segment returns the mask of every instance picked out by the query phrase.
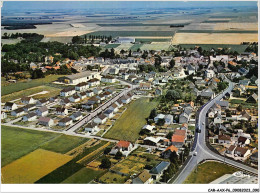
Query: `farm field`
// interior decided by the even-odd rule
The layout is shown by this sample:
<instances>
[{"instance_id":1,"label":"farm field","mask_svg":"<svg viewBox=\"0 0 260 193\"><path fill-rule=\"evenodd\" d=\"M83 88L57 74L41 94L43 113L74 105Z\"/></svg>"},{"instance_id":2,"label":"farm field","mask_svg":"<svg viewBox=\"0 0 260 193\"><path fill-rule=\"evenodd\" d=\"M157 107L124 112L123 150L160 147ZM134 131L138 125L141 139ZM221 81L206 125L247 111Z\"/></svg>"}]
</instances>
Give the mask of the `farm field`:
<instances>
[{"instance_id":1,"label":"farm field","mask_svg":"<svg viewBox=\"0 0 260 193\"><path fill-rule=\"evenodd\" d=\"M72 35L71 37L69 36L65 37L45 37L40 41L43 42L54 42L55 41L63 43L70 43L72 40Z\"/></svg>"},{"instance_id":2,"label":"farm field","mask_svg":"<svg viewBox=\"0 0 260 193\"><path fill-rule=\"evenodd\" d=\"M176 33L172 41L172 44L241 44L241 42L256 42L258 41L258 37L257 33L252 34L240 33L216 33L212 34L208 33Z\"/></svg>"},{"instance_id":3,"label":"farm field","mask_svg":"<svg viewBox=\"0 0 260 193\"><path fill-rule=\"evenodd\" d=\"M44 143L57 137L61 135L59 134L47 132L43 132L30 130L21 129L21 128L5 126L1 125L1 165L2 163L1 168L2 167L23 156L35 150L41 146Z\"/></svg>"},{"instance_id":4,"label":"farm field","mask_svg":"<svg viewBox=\"0 0 260 193\"><path fill-rule=\"evenodd\" d=\"M86 35L102 35L115 37L120 36L129 36L133 37L144 36L150 36L154 37L159 36L172 36L174 33L174 31L97 31L95 32L89 33Z\"/></svg>"},{"instance_id":5,"label":"farm field","mask_svg":"<svg viewBox=\"0 0 260 193\"><path fill-rule=\"evenodd\" d=\"M236 52L240 53L244 52L247 47L247 45L240 45L232 44L234 45L230 44L231 45L225 44L180 44L180 46L187 49L192 48L194 48L196 46L200 46L202 49L210 51L213 47L213 49L223 48L227 48L233 51L238 51Z\"/></svg>"},{"instance_id":6,"label":"farm field","mask_svg":"<svg viewBox=\"0 0 260 193\"><path fill-rule=\"evenodd\" d=\"M46 91L49 92L45 94L41 94L33 96L34 100L35 99L45 98L58 95L61 89L57 88L56 88L49 86L41 85L43 86L37 86L35 87L22 90L9 94L5 95L1 97L2 101L2 102L6 102L21 98L25 96L27 96L42 92L42 91Z\"/></svg>"},{"instance_id":7,"label":"farm field","mask_svg":"<svg viewBox=\"0 0 260 193\"><path fill-rule=\"evenodd\" d=\"M237 171L238 170L230 166L226 165L222 163L216 162L206 162L198 166L198 172L193 171L184 182L186 184L207 184L220 177L224 175L225 174L231 174Z\"/></svg>"},{"instance_id":8,"label":"farm field","mask_svg":"<svg viewBox=\"0 0 260 193\"><path fill-rule=\"evenodd\" d=\"M102 175L105 171L100 169L100 170L88 168L85 167L83 168L74 174L72 175L62 182L60 183L65 184L86 184L90 182L95 178L98 176Z\"/></svg>"},{"instance_id":9,"label":"farm field","mask_svg":"<svg viewBox=\"0 0 260 193\"><path fill-rule=\"evenodd\" d=\"M41 149L38 149L33 152L30 153L6 166L2 168L2 183L20 183L18 184L27 183L33 183L39 179L44 176L66 163L72 159L70 156L56 153L49 151Z\"/></svg>"},{"instance_id":10,"label":"farm field","mask_svg":"<svg viewBox=\"0 0 260 193\"><path fill-rule=\"evenodd\" d=\"M57 80L57 78L62 76L64 75L50 75L44 78L31 80L29 81L20 81L16 83L11 83L7 85L1 85L1 94L2 96L5 95L16 92L26 89L38 86L43 85L47 83L53 82L53 81Z\"/></svg>"},{"instance_id":11,"label":"farm field","mask_svg":"<svg viewBox=\"0 0 260 193\"><path fill-rule=\"evenodd\" d=\"M104 136L106 138L111 138L121 140L127 140L133 142L138 138L139 134L139 132L144 125L145 125L146 121L145 119L149 116L151 110L157 106L158 102L154 101L150 102L148 98L140 98L142 99L137 99L137 100L130 103L127 107L127 109L123 114L115 123L112 127Z\"/></svg>"},{"instance_id":12,"label":"farm field","mask_svg":"<svg viewBox=\"0 0 260 193\"><path fill-rule=\"evenodd\" d=\"M239 30L243 30L247 31L250 30L254 31L252 30L258 31L258 23L234 23L228 22L230 23L218 23L214 26L214 30L235 30L235 31Z\"/></svg>"},{"instance_id":13,"label":"farm field","mask_svg":"<svg viewBox=\"0 0 260 193\"><path fill-rule=\"evenodd\" d=\"M88 141L90 139L84 138L71 136L65 135L61 135L50 141L40 147L46 150L53 151L59 153L66 153L76 147L79 146L84 143Z\"/></svg>"}]
</instances>

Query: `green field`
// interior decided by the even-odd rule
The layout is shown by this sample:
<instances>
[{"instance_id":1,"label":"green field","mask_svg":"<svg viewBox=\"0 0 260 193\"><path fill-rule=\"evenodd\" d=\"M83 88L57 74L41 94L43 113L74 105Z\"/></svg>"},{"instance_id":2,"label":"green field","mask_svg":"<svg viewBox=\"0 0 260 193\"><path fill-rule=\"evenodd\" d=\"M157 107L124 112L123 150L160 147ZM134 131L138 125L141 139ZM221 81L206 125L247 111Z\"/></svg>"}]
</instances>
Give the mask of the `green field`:
<instances>
[{"instance_id":1,"label":"green field","mask_svg":"<svg viewBox=\"0 0 260 193\"><path fill-rule=\"evenodd\" d=\"M179 45L183 48L189 49L190 48L194 48L195 46L199 46L203 48L201 49L207 50L211 50L213 47L213 49L224 48L228 48L233 51L237 51L239 53L244 52L247 47L247 45L237 45L229 44L231 45L227 44L226 45L222 44L181 44Z\"/></svg>"},{"instance_id":2,"label":"green field","mask_svg":"<svg viewBox=\"0 0 260 193\"><path fill-rule=\"evenodd\" d=\"M58 77L60 77L63 75L50 75L44 78L31 80L29 81L21 81L16 83L12 83L5 86L3 84L1 87L1 94L2 96L5 95L15 92L30 88L40 86L45 84L48 83L52 82L58 79Z\"/></svg>"},{"instance_id":3,"label":"green field","mask_svg":"<svg viewBox=\"0 0 260 193\"><path fill-rule=\"evenodd\" d=\"M82 168L82 169L72 175L62 182L60 183L65 184L86 184L90 182L95 178L98 176L102 175L105 171L101 170L96 170L88 168Z\"/></svg>"},{"instance_id":4,"label":"green field","mask_svg":"<svg viewBox=\"0 0 260 193\"><path fill-rule=\"evenodd\" d=\"M137 51L139 49L137 48L141 48L144 44L134 44L129 50L133 51Z\"/></svg>"},{"instance_id":5,"label":"green field","mask_svg":"<svg viewBox=\"0 0 260 193\"><path fill-rule=\"evenodd\" d=\"M61 135L53 140L48 142L41 146L41 148L51 151L53 151L59 153L65 153L78 146L88 141L90 139L79 137L65 135Z\"/></svg>"},{"instance_id":6,"label":"green field","mask_svg":"<svg viewBox=\"0 0 260 193\"><path fill-rule=\"evenodd\" d=\"M89 33L86 35L96 35L94 36L101 35L110 36L114 37L121 36L134 36L132 37L139 36L171 36L174 34L174 30L171 31L98 31Z\"/></svg>"},{"instance_id":7,"label":"green field","mask_svg":"<svg viewBox=\"0 0 260 193\"><path fill-rule=\"evenodd\" d=\"M222 176L226 174L231 174L237 171L238 170L230 166L226 165L222 163L216 162L206 162L198 166L198 172L194 171L192 172L184 182L186 184L207 184Z\"/></svg>"},{"instance_id":8,"label":"green field","mask_svg":"<svg viewBox=\"0 0 260 193\"><path fill-rule=\"evenodd\" d=\"M44 91L48 91L48 93L41 95L37 95L33 96L34 99L45 98L52 97L50 96L55 96L59 94L61 89L59 88L54 88L56 87L41 85L43 86L37 86L32 88L24 89L26 90L21 90L17 92L14 92L10 94L5 95L1 97L2 102L6 102L21 98L25 96L27 96L38 93Z\"/></svg>"},{"instance_id":9,"label":"green field","mask_svg":"<svg viewBox=\"0 0 260 193\"><path fill-rule=\"evenodd\" d=\"M104 136L106 138L111 138L121 140L126 140L128 141L135 142L139 135L139 133L142 127L146 124L146 120L145 120L149 115L151 110L157 106L158 102L156 101L149 102L149 98L142 98L135 101L134 101L127 105L127 109L122 115L115 123L112 127Z\"/></svg>"},{"instance_id":10,"label":"green field","mask_svg":"<svg viewBox=\"0 0 260 193\"><path fill-rule=\"evenodd\" d=\"M120 44L106 44L108 45L104 46L104 48L109 49L118 47Z\"/></svg>"},{"instance_id":11,"label":"green field","mask_svg":"<svg viewBox=\"0 0 260 193\"><path fill-rule=\"evenodd\" d=\"M163 43L153 44L143 44L143 46L139 49L144 50L166 50L166 51L170 49L170 43L166 42L161 42Z\"/></svg>"},{"instance_id":12,"label":"green field","mask_svg":"<svg viewBox=\"0 0 260 193\"><path fill-rule=\"evenodd\" d=\"M20 128L4 126L2 124L1 129L1 160L2 164L1 167L2 167L23 156L37 149L44 143L55 138L56 137L60 135L55 133L45 132L21 129Z\"/></svg>"}]
</instances>

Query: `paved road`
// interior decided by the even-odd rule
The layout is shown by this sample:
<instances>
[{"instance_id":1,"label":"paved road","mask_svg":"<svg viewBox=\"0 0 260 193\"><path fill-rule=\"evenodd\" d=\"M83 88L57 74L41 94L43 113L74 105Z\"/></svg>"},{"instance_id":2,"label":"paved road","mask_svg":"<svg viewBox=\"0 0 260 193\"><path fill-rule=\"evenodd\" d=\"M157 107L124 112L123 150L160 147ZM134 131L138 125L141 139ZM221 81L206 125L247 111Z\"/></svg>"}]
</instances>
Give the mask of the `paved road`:
<instances>
[{"instance_id":1,"label":"paved road","mask_svg":"<svg viewBox=\"0 0 260 193\"><path fill-rule=\"evenodd\" d=\"M86 123L93 119L94 117L103 111L111 105L121 97L134 89L138 87L139 86L133 85L129 88L127 88L123 90L108 101L101 105L93 111L87 115L82 119L73 125L69 127L66 131L66 133L71 134L75 132L75 131Z\"/></svg>"},{"instance_id":2,"label":"paved road","mask_svg":"<svg viewBox=\"0 0 260 193\"><path fill-rule=\"evenodd\" d=\"M214 103L222 98L227 92L231 92L233 88L233 83L228 80L229 82L229 86L224 92L217 96L212 100L202 107L201 111L199 113L197 121L197 125L201 128L201 133L197 133L195 140L194 152L197 152L197 156L192 156L192 157L188 163L173 183L178 184L182 184L184 181L188 176L196 167L199 162L205 159L212 159L222 161L224 161L224 157L216 153L211 151L206 145L205 139L206 131L205 124L202 123L206 121L206 114L211 107ZM255 169L238 162L229 159L225 159L225 163L227 163L237 167L243 170L245 170L258 175L258 171Z\"/></svg>"}]
</instances>

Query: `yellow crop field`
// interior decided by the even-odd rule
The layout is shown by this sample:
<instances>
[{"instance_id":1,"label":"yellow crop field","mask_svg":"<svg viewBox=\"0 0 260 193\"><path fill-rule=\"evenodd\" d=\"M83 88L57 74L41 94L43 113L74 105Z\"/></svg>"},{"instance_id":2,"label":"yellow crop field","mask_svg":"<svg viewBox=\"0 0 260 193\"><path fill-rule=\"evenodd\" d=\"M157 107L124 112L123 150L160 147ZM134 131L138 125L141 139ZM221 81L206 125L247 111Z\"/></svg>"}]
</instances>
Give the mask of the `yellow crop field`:
<instances>
[{"instance_id":1,"label":"yellow crop field","mask_svg":"<svg viewBox=\"0 0 260 193\"><path fill-rule=\"evenodd\" d=\"M241 44L241 42L258 42L258 34L256 33L176 33L174 37L172 43L173 44Z\"/></svg>"},{"instance_id":2,"label":"yellow crop field","mask_svg":"<svg viewBox=\"0 0 260 193\"><path fill-rule=\"evenodd\" d=\"M72 159L72 157L70 156L41 149L38 149L28 154L17 160L16 160L2 168L2 180L1 178L2 183L7 184L21 184L26 183L30 184L33 183L54 170L59 167L63 165Z\"/></svg>"},{"instance_id":3,"label":"yellow crop field","mask_svg":"<svg viewBox=\"0 0 260 193\"><path fill-rule=\"evenodd\" d=\"M256 23L216 23L214 27L214 30L258 30L258 24Z\"/></svg>"}]
</instances>

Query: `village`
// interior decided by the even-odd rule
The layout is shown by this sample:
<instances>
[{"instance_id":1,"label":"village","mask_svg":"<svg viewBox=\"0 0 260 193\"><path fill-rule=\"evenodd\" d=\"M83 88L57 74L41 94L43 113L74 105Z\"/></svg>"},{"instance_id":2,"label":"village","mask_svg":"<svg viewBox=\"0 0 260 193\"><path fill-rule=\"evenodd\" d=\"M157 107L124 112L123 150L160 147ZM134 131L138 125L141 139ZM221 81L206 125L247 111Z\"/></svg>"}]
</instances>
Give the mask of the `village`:
<instances>
[{"instance_id":1,"label":"village","mask_svg":"<svg viewBox=\"0 0 260 193\"><path fill-rule=\"evenodd\" d=\"M64 59L53 64L53 56L45 56L45 63L31 63L29 67L33 70L39 69L44 73L50 70L55 72L62 64L77 71L75 74L61 76L51 83L60 88L59 94L48 98L35 99L35 97L24 94L22 98L2 103L1 117L2 125L19 127L33 130L48 131L89 138L93 140L108 141L114 145L103 149L105 155L98 156L89 162L84 164L90 167L110 168L108 172L99 178L92 181L94 183L130 183L139 184L166 183L171 180L174 175L189 156L196 132L196 114L203 105L226 89L228 85L227 79L231 80L235 85L232 91L227 94L213 105L208 112L205 124L207 129L207 142L210 147L222 155L255 167L258 162L257 106L258 100L258 81L256 76L252 75L252 71L257 65L257 55L253 53L243 53L237 56L216 54L220 51L211 50L210 56L203 56L202 52L199 47L186 50L177 48L178 56L172 56L163 51L121 51L116 53L119 57L114 59L99 57L80 58L79 60ZM149 109L146 117L141 117L140 123L135 124L134 117L138 110L129 112L133 105L143 99L138 108ZM125 115L133 119L118 126L117 125ZM132 167L134 162L138 163L136 167Z\"/></svg>"}]
</instances>

